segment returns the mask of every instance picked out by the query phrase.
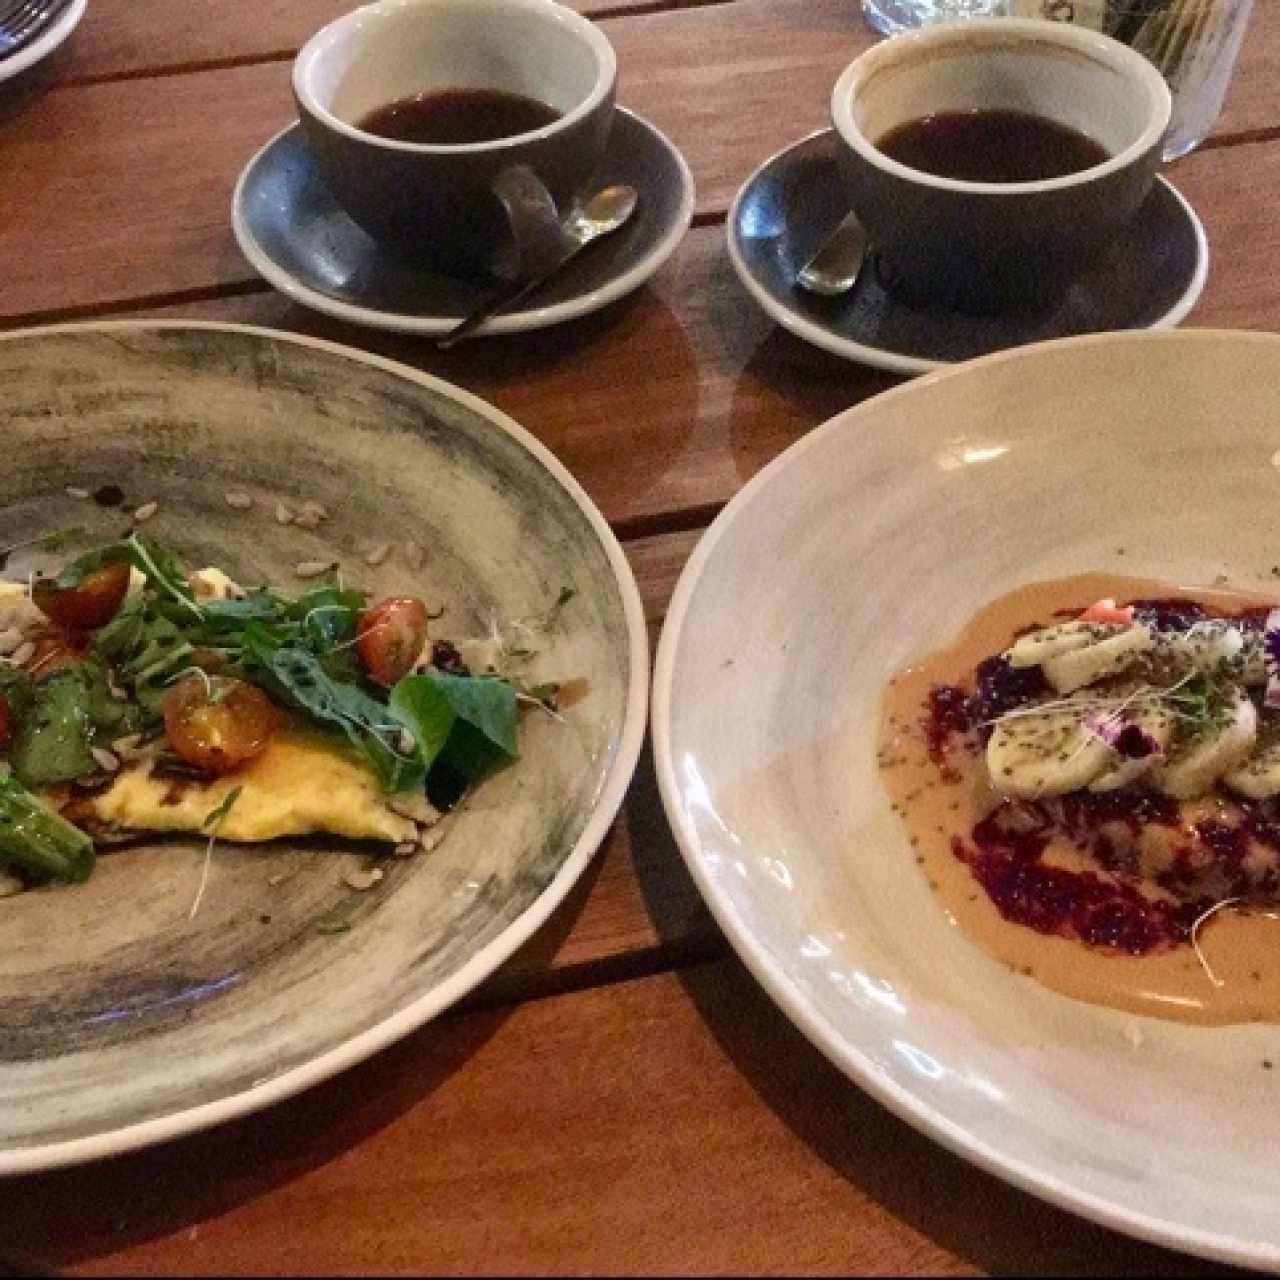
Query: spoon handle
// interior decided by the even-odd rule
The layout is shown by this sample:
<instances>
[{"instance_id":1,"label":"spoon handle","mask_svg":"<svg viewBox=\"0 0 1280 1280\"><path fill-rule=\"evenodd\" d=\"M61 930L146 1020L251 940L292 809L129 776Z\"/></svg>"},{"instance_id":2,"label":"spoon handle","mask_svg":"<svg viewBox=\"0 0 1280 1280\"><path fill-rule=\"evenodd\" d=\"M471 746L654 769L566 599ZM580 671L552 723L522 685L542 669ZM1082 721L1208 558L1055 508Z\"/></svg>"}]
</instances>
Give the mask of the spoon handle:
<instances>
[{"instance_id":1,"label":"spoon handle","mask_svg":"<svg viewBox=\"0 0 1280 1280\"><path fill-rule=\"evenodd\" d=\"M481 325L499 311L515 305L527 298L559 271L582 247L577 245L552 268L523 283L518 282L499 288L460 322L436 341L436 347L441 350L447 350L467 338Z\"/></svg>"}]
</instances>

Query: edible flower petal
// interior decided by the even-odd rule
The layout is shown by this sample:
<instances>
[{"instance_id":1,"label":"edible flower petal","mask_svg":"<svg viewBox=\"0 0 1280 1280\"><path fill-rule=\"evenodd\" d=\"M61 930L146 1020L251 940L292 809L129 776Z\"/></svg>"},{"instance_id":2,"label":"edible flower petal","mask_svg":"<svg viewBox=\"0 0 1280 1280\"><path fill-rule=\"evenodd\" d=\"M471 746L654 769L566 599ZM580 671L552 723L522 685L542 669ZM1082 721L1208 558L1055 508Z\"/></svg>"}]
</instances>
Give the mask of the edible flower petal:
<instances>
[{"instance_id":1,"label":"edible flower petal","mask_svg":"<svg viewBox=\"0 0 1280 1280\"><path fill-rule=\"evenodd\" d=\"M1109 623L1127 625L1133 623L1135 611L1133 606L1118 607L1113 598L1103 598L1090 606L1079 615L1079 621Z\"/></svg>"}]
</instances>

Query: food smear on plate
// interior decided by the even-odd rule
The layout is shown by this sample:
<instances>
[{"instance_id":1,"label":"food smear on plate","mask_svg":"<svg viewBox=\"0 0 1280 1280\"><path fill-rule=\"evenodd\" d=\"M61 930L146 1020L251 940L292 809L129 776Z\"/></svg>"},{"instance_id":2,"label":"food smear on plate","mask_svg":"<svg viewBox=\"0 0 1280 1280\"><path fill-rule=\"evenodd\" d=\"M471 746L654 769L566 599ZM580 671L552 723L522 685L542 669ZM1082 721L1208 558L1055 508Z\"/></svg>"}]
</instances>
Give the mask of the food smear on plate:
<instances>
[{"instance_id":1,"label":"food smear on plate","mask_svg":"<svg viewBox=\"0 0 1280 1280\"><path fill-rule=\"evenodd\" d=\"M517 729L522 708L558 715L558 685L527 685L522 675L537 646L539 620L517 623L519 644L508 643L500 630L474 641L446 639L422 598L407 593L375 601L323 565L292 593L265 585L244 589L216 566L189 571L169 548L136 532L70 560L57 574L0 583L0 894L79 881L91 875L97 846L108 847L159 832L250 842L317 833L379 843L382 851L405 856L436 845L434 826L474 783L518 757Z\"/></svg>"},{"instance_id":2,"label":"food smear on plate","mask_svg":"<svg viewBox=\"0 0 1280 1280\"><path fill-rule=\"evenodd\" d=\"M1055 990L1094 1003L1176 1020L1209 1023L1280 1020L1280 607L1264 596L1093 573L1023 587L987 605L951 644L895 676L885 691L877 762L916 858L952 922L992 956Z\"/></svg>"}]
</instances>

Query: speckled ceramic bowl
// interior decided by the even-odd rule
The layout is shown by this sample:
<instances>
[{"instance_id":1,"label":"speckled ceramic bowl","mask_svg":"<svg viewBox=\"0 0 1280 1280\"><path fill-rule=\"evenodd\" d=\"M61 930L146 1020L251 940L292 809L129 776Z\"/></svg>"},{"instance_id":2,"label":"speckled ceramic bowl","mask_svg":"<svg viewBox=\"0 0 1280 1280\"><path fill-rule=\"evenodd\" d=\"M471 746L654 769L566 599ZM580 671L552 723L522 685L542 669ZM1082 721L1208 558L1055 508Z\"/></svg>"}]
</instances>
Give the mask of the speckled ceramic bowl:
<instances>
[{"instance_id":1,"label":"speckled ceramic bowl","mask_svg":"<svg viewBox=\"0 0 1280 1280\"><path fill-rule=\"evenodd\" d=\"M617 809L638 755L645 718L648 647L633 575L605 522L565 469L520 427L471 395L410 369L333 345L260 330L191 324L123 323L34 330L0 339L5 464L0 476L0 545L77 523L115 537L126 518L64 492L115 482L133 503L160 503L147 529L196 564L218 564L239 580L290 583L298 561L337 558L347 580L379 594L410 590L446 607L442 635L481 635L492 619L534 618L571 587L531 677L587 679L588 693L557 722L538 714L521 722L519 763L486 781L447 821L437 850L388 862L384 881L360 894L342 880L354 861L350 844L324 839L216 847L199 912L189 920L204 857L204 841L158 841L103 856L88 883L0 899L0 1172L11 1173L102 1156L205 1126L278 1100L363 1058L430 1018L481 981L543 922L587 864ZM332 515L317 531L282 526L272 517L276 500L323 502ZM360 550L376 539L394 547L384 564L370 569ZM58 558L13 556L6 577ZM411 540L428 549L425 566L413 572L404 549ZM254 507L233 511L223 497L232 488L251 494Z\"/></svg>"},{"instance_id":2,"label":"speckled ceramic bowl","mask_svg":"<svg viewBox=\"0 0 1280 1280\"><path fill-rule=\"evenodd\" d=\"M1218 579L1280 597L1273 568L1280 559L1280 335L1185 331L1079 337L987 357L883 394L814 430L756 476L719 516L691 557L668 610L654 675L653 740L660 790L693 876L732 943L779 1006L851 1078L926 1134L1015 1184L1111 1226L1177 1248L1248 1265L1280 1268L1280 1196L1272 1176L1280 1140L1280 1072L1264 1069L1276 1057L1277 1025L1197 1026L1146 1018L1072 1000L1005 968L962 935L920 870L875 765L879 706L885 680L956 633L982 605L1021 584L1095 569L1208 586Z\"/></svg>"}]
</instances>

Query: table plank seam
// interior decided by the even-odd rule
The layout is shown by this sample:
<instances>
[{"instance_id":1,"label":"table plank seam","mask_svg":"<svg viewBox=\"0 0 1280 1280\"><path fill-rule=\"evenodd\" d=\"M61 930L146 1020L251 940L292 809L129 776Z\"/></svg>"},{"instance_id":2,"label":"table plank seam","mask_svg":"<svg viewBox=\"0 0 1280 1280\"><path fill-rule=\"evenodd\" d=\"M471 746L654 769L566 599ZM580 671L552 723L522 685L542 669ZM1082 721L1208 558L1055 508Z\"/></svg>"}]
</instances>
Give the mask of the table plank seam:
<instances>
[{"instance_id":1,"label":"table plank seam","mask_svg":"<svg viewBox=\"0 0 1280 1280\"><path fill-rule=\"evenodd\" d=\"M504 984L501 969L471 994L440 1014L438 1020L449 1020L618 985L692 969L722 960L732 955L727 941L718 931L714 937L689 937L678 941L546 970L533 977L527 972L521 972L518 983Z\"/></svg>"},{"instance_id":2,"label":"table plank seam","mask_svg":"<svg viewBox=\"0 0 1280 1280\"><path fill-rule=\"evenodd\" d=\"M157 66L69 77L48 84L49 91L64 90L141 80L160 79L291 61L296 55L299 47L290 47L218 59L209 59L161 64ZM603 13L589 15L594 23L603 24L624 18L647 17L687 10L730 5L740 0L636 0Z\"/></svg>"},{"instance_id":3,"label":"table plank seam","mask_svg":"<svg viewBox=\"0 0 1280 1280\"><path fill-rule=\"evenodd\" d=\"M1275 125L1224 133L1219 135L1211 134L1202 141L1196 149L1200 152L1237 146L1268 143L1280 140L1280 125Z\"/></svg>"},{"instance_id":4,"label":"table plank seam","mask_svg":"<svg viewBox=\"0 0 1280 1280\"><path fill-rule=\"evenodd\" d=\"M166 291L126 298L111 299L97 303L21 313L10 316L0 316L0 331L83 320L118 318L128 318L128 314L143 309L177 306L248 296L269 292L271 287L265 280L253 275L243 280L182 290Z\"/></svg>"},{"instance_id":5,"label":"table plank seam","mask_svg":"<svg viewBox=\"0 0 1280 1280\"><path fill-rule=\"evenodd\" d=\"M0 332L18 328L75 321L119 317L144 309L162 308L209 302L268 293L273 286L257 275L248 275L244 279L212 285L114 298L90 304L0 315ZM726 221L727 210L710 209L695 213L691 222L692 230L721 225Z\"/></svg>"}]
</instances>

